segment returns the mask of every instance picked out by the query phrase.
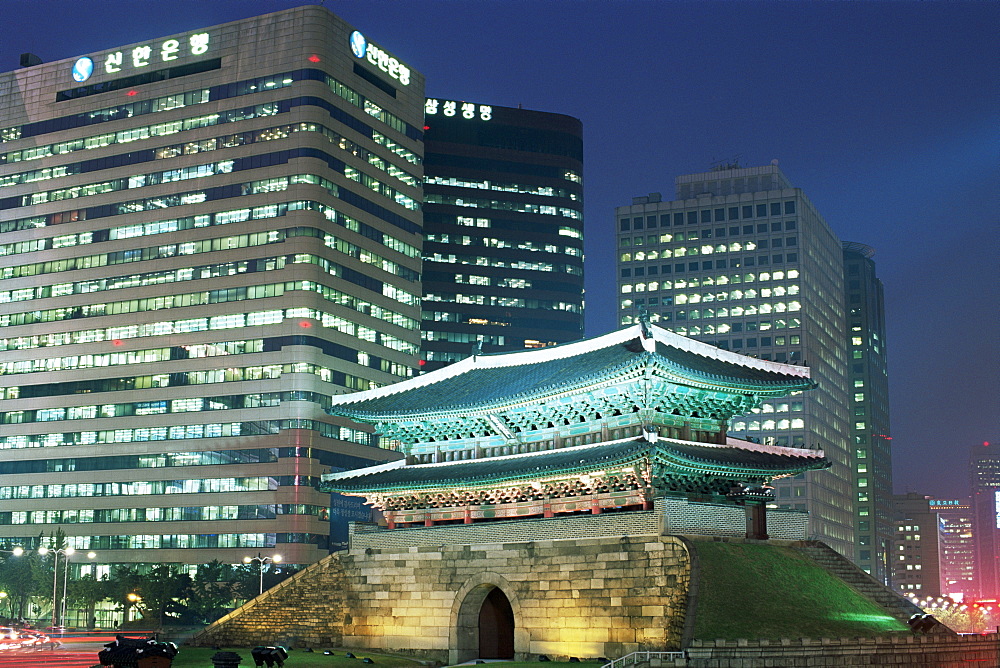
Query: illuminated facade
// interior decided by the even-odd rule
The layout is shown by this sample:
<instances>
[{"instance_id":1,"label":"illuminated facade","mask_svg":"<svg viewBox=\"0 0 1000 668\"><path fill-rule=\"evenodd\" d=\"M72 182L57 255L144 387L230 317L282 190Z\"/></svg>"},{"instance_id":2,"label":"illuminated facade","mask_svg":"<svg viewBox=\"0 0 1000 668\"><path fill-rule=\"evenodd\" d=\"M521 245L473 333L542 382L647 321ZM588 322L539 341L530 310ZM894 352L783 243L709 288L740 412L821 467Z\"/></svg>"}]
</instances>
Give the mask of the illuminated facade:
<instances>
[{"instance_id":1,"label":"illuminated facade","mask_svg":"<svg viewBox=\"0 0 1000 668\"><path fill-rule=\"evenodd\" d=\"M960 602L966 599L973 590L975 566L975 542L973 537L971 507L968 499L930 499L929 504L930 510L937 514L940 570L940 590L943 595Z\"/></svg>"},{"instance_id":2,"label":"illuminated facade","mask_svg":"<svg viewBox=\"0 0 1000 668\"><path fill-rule=\"evenodd\" d=\"M341 397L329 411L371 425L384 441L396 444L407 458L377 467L322 476L326 489L363 498L383 512L389 528L530 518L652 510L655 499L740 504L740 535L768 536L764 511L772 480L830 466L821 451L750 443L727 435L728 420L767 399L813 388L807 368L748 358L685 338L644 322L604 336L541 350L470 357L449 367L388 387Z\"/></svg>"},{"instance_id":3,"label":"illuminated facade","mask_svg":"<svg viewBox=\"0 0 1000 668\"><path fill-rule=\"evenodd\" d=\"M973 517L973 532L976 546L975 597L982 599L1000 600L1000 442L984 442L973 447L971 451L971 501Z\"/></svg>"},{"instance_id":4,"label":"illuminated facade","mask_svg":"<svg viewBox=\"0 0 1000 668\"><path fill-rule=\"evenodd\" d=\"M676 178L677 200L664 202L659 194L633 198L633 205L616 208L620 324L634 323L643 311L662 327L722 348L782 363L807 364L819 388L812 393L765 401L746 416L733 419L730 429L734 435L780 446L821 448L833 464L828 471L809 473L776 482L777 507L810 511L812 535L849 557L855 557L855 473L847 390L848 356L845 333L843 254L840 242L801 189L792 186L776 165L750 168L730 167Z\"/></svg>"},{"instance_id":5,"label":"illuminated facade","mask_svg":"<svg viewBox=\"0 0 1000 668\"><path fill-rule=\"evenodd\" d=\"M289 564L311 563L327 553L329 497L313 488L322 472L380 462L387 454L370 446L368 435L325 413L334 395L388 384L412 375L419 349L423 77L320 6L303 7L0 74L0 374L0 544L29 546L60 528L74 548L98 551L102 562L238 563L247 553L279 552Z\"/></svg>"},{"instance_id":6,"label":"illuminated facade","mask_svg":"<svg viewBox=\"0 0 1000 668\"><path fill-rule=\"evenodd\" d=\"M469 357L477 344L485 353L537 347L576 340L583 336L583 246L582 125L578 119L559 114L438 99L426 100L425 165L423 347L426 371Z\"/></svg>"},{"instance_id":7,"label":"illuminated facade","mask_svg":"<svg viewBox=\"0 0 1000 668\"><path fill-rule=\"evenodd\" d=\"M883 285L875 273L874 248L855 242L843 242L845 302L849 341L848 390L850 394L853 484L856 494L854 511L857 530L854 560L860 567L888 585L892 537L892 473L884 296Z\"/></svg>"},{"instance_id":8,"label":"illuminated facade","mask_svg":"<svg viewBox=\"0 0 1000 668\"><path fill-rule=\"evenodd\" d=\"M930 497L914 493L893 496L893 508L894 532L890 571L892 586L903 594L914 594L921 598L941 596L938 529L938 517L930 508Z\"/></svg>"}]
</instances>

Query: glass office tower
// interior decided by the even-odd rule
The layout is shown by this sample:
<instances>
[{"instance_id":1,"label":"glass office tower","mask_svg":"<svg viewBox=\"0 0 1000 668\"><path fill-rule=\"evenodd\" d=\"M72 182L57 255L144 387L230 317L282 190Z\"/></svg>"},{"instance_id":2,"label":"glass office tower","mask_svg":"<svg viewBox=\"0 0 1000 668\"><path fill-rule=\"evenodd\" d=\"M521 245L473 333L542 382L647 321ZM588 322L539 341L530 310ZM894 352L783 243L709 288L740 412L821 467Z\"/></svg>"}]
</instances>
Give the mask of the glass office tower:
<instances>
[{"instance_id":1,"label":"glass office tower","mask_svg":"<svg viewBox=\"0 0 1000 668\"><path fill-rule=\"evenodd\" d=\"M1000 599L1000 443L986 441L972 447L970 460L971 504L975 550L975 580L972 594L973 598L992 600Z\"/></svg>"},{"instance_id":2,"label":"glass office tower","mask_svg":"<svg viewBox=\"0 0 1000 668\"><path fill-rule=\"evenodd\" d=\"M366 465L393 455L369 445L369 435L324 413L331 395L394 382L413 374L419 349L422 172L423 77L386 49L317 5L303 7L0 74L0 450L0 543L33 547L60 528L77 550L96 550L102 564L129 562L236 563L246 554L279 552L287 563L311 563L327 553L329 497L312 488L322 471Z\"/></svg>"},{"instance_id":3,"label":"glass office tower","mask_svg":"<svg viewBox=\"0 0 1000 668\"><path fill-rule=\"evenodd\" d=\"M828 471L812 472L776 482L777 506L810 512L810 533L849 557L854 557L854 484L850 440L842 248L839 240L801 189L793 187L776 165L748 168L728 166L708 172L676 177L676 200L664 202L659 194L633 198L632 205L617 208L619 318L622 326L635 322L643 311L663 327L723 348L769 360L810 366L817 390L765 403L749 415L732 421L732 435L772 444L823 449L833 465Z\"/></svg>"},{"instance_id":4,"label":"glass office tower","mask_svg":"<svg viewBox=\"0 0 1000 668\"><path fill-rule=\"evenodd\" d=\"M546 346L576 340L583 336L583 245L582 122L561 114L448 100L427 99L425 121L426 179L423 326L424 369L431 370L472 355L474 349L494 352Z\"/></svg>"},{"instance_id":5,"label":"glass office tower","mask_svg":"<svg viewBox=\"0 0 1000 668\"><path fill-rule=\"evenodd\" d=\"M885 584L889 584L891 569L891 546L894 534L892 518L893 512L891 448L884 297L883 285L876 274L873 247L854 242L843 242L844 282L850 357L848 373L851 414L851 435L853 451L853 482L856 494L854 511L857 533L853 558L856 564Z\"/></svg>"}]
</instances>

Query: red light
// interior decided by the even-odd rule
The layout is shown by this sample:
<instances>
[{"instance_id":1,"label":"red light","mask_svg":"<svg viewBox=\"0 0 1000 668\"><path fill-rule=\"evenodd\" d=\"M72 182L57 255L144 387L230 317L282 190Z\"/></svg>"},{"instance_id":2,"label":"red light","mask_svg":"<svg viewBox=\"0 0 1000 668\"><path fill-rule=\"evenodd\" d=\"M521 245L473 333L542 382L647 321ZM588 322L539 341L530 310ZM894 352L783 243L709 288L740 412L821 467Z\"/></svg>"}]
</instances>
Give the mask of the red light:
<instances>
[{"instance_id":1,"label":"red light","mask_svg":"<svg viewBox=\"0 0 1000 668\"><path fill-rule=\"evenodd\" d=\"M990 443L988 441L984 441L983 444L984 447L989 447Z\"/></svg>"},{"instance_id":2,"label":"red light","mask_svg":"<svg viewBox=\"0 0 1000 668\"><path fill-rule=\"evenodd\" d=\"M313 325L309 322L305 321L301 321L299 324L300 327L305 328L309 328Z\"/></svg>"},{"instance_id":3,"label":"red light","mask_svg":"<svg viewBox=\"0 0 1000 668\"><path fill-rule=\"evenodd\" d=\"M120 339L114 339L111 343L115 346L119 346L123 345L123 341Z\"/></svg>"},{"instance_id":4,"label":"red light","mask_svg":"<svg viewBox=\"0 0 1000 668\"><path fill-rule=\"evenodd\" d=\"M424 360L419 360L418 363L419 366L423 366L426 365L426 361Z\"/></svg>"},{"instance_id":5,"label":"red light","mask_svg":"<svg viewBox=\"0 0 1000 668\"><path fill-rule=\"evenodd\" d=\"M131 90L127 92L126 95L130 97L135 96L138 94L137 91L133 90Z\"/></svg>"},{"instance_id":6,"label":"red light","mask_svg":"<svg viewBox=\"0 0 1000 668\"><path fill-rule=\"evenodd\" d=\"M308 60L313 63L317 63L321 62L321 60L319 56L314 54L308 57Z\"/></svg>"},{"instance_id":7,"label":"red light","mask_svg":"<svg viewBox=\"0 0 1000 668\"><path fill-rule=\"evenodd\" d=\"M430 126L425 125L424 127L423 125L423 130L426 131L430 130Z\"/></svg>"}]
</instances>

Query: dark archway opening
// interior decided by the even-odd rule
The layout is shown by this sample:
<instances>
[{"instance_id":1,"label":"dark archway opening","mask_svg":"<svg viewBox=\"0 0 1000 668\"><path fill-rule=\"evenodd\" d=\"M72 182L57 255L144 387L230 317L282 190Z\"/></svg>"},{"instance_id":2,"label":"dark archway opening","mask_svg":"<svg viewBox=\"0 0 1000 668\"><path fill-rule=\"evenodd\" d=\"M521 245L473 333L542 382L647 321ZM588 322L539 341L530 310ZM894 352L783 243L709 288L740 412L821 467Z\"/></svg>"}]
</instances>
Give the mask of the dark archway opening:
<instances>
[{"instance_id":1,"label":"dark archway opening","mask_svg":"<svg viewBox=\"0 0 1000 668\"><path fill-rule=\"evenodd\" d=\"M479 613L479 656L483 659L514 659L514 615L510 602L504 593L498 588L493 588L487 596L483 603Z\"/></svg>"}]
</instances>

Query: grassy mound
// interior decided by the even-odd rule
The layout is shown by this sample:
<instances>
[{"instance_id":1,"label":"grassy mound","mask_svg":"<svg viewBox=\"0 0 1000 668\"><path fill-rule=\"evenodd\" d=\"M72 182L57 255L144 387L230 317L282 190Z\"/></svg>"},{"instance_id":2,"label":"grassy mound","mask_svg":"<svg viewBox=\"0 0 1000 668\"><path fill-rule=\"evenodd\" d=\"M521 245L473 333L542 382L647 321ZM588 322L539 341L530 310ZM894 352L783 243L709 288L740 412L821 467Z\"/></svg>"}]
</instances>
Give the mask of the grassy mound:
<instances>
[{"instance_id":1,"label":"grassy mound","mask_svg":"<svg viewBox=\"0 0 1000 668\"><path fill-rule=\"evenodd\" d=\"M697 541L692 543L699 559L700 570L695 617L694 639L775 639L783 637L872 637L908 631L906 625L887 614L885 610L860 594L805 556L790 548L771 545Z\"/></svg>"},{"instance_id":2,"label":"grassy mound","mask_svg":"<svg viewBox=\"0 0 1000 668\"><path fill-rule=\"evenodd\" d=\"M358 658L352 659L345 657L346 650L337 648L335 655L324 655L322 648L311 653L306 653L299 649L293 649L285 663L286 668L361 668L363 658L369 657L374 661L372 668L420 668L421 663L405 658L353 650ZM212 665L211 657L219 651L211 648L182 646L173 661L172 668L204 668ZM240 668L255 665L249 648L234 648L226 647L221 650L234 652L242 657Z\"/></svg>"}]
</instances>

